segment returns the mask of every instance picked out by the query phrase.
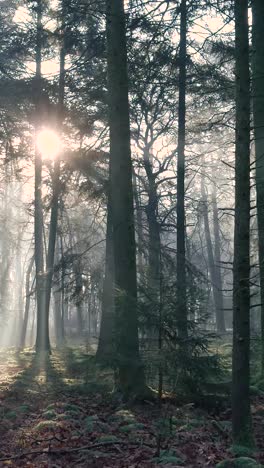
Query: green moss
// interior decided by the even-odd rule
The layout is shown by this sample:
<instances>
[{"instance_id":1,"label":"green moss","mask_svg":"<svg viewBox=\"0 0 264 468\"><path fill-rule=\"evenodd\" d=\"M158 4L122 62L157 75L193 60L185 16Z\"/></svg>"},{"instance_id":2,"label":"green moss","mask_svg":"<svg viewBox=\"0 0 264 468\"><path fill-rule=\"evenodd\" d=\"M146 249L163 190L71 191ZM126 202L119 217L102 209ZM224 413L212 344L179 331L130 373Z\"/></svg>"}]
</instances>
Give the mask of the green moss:
<instances>
[{"instance_id":1,"label":"green moss","mask_svg":"<svg viewBox=\"0 0 264 468\"><path fill-rule=\"evenodd\" d=\"M72 418L71 414L67 413L60 413L59 415L58 413L57 419L60 420L69 420L73 421L74 418Z\"/></svg>"},{"instance_id":2,"label":"green moss","mask_svg":"<svg viewBox=\"0 0 264 468\"><path fill-rule=\"evenodd\" d=\"M264 379L262 379L258 381L256 385L257 387L260 391L264 391Z\"/></svg>"},{"instance_id":3,"label":"green moss","mask_svg":"<svg viewBox=\"0 0 264 468\"><path fill-rule=\"evenodd\" d=\"M88 433L90 433L94 431L94 425L95 419L94 421L93 416L87 416L89 417L85 418L85 428Z\"/></svg>"},{"instance_id":4,"label":"green moss","mask_svg":"<svg viewBox=\"0 0 264 468\"><path fill-rule=\"evenodd\" d=\"M158 464L169 464L181 465L179 466L184 465L184 463L182 459L180 457L175 450L162 450L160 456L158 457L156 457L152 460Z\"/></svg>"},{"instance_id":5,"label":"green moss","mask_svg":"<svg viewBox=\"0 0 264 468\"><path fill-rule=\"evenodd\" d=\"M132 431L144 429L144 424L140 423L132 423L125 425L121 426L119 430L124 433L132 432Z\"/></svg>"},{"instance_id":6,"label":"green moss","mask_svg":"<svg viewBox=\"0 0 264 468\"><path fill-rule=\"evenodd\" d=\"M73 410L69 410L65 412L73 419L77 419L78 418L79 420L80 416L80 412Z\"/></svg>"},{"instance_id":7,"label":"green moss","mask_svg":"<svg viewBox=\"0 0 264 468\"><path fill-rule=\"evenodd\" d=\"M127 410L122 410L118 411L113 415L109 418L109 421L117 422L122 423L132 424L133 423L136 421L134 414Z\"/></svg>"},{"instance_id":8,"label":"green moss","mask_svg":"<svg viewBox=\"0 0 264 468\"><path fill-rule=\"evenodd\" d=\"M57 415L55 411L51 409L49 410L48 410L43 413L43 417L47 420L52 420L56 419Z\"/></svg>"},{"instance_id":9,"label":"green moss","mask_svg":"<svg viewBox=\"0 0 264 468\"><path fill-rule=\"evenodd\" d=\"M47 406L46 411L53 410L55 409L56 405L57 404L54 403L50 404Z\"/></svg>"},{"instance_id":10,"label":"green moss","mask_svg":"<svg viewBox=\"0 0 264 468\"><path fill-rule=\"evenodd\" d=\"M34 429L36 431L41 431L45 429L55 429L59 427L60 427L60 423L56 421L48 420L44 420L46 421L42 421L37 424Z\"/></svg>"},{"instance_id":11,"label":"green moss","mask_svg":"<svg viewBox=\"0 0 264 468\"><path fill-rule=\"evenodd\" d=\"M80 413L81 411L80 407L74 404L66 404L64 408L66 410L64 411L69 411L77 413Z\"/></svg>"},{"instance_id":12,"label":"green moss","mask_svg":"<svg viewBox=\"0 0 264 468\"><path fill-rule=\"evenodd\" d=\"M233 445L230 450L233 455L240 457L250 457L254 455L254 449L246 446L240 445Z\"/></svg>"},{"instance_id":13,"label":"green moss","mask_svg":"<svg viewBox=\"0 0 264 468\"><path fill-rule=\"evenodd\" d=\"M259 385L251 385L250 388L250 394L254 396L263 396L264 394L263 389L260 388Z\"/></svg>"},{"instance_id":14,"label":"green moss","mask_svg":"<svg viewBox=\"0 0 264 468\"><path fill-rule=\"evenodd\" d=\"M14 411L9 411L5 414L5 418L8 419L13 419L13 420L17 418L17 413Z\"/></svg>"},{"instance_id":15,"label":"green moss","mask_svg":"<svg viewBox=\"0 0 264 468\"><path fill-rule=\"evenodd\" d=\"M261 464L260 466L254 459L246 457L240 457L236 459L228 459L221 462L216 465L216 468L261 468Z\"/></svg>"},{"instance_id":16,"label":"green moss","mask_svg":"<svg viewBox=\"0 0 264 468\"><path fill-rule=\"evenodd\" d=\"M30 407L27 405L21 405L18 409L20 412L25 414L29 412L30 411Z\"/></svg>"}]
</instances>

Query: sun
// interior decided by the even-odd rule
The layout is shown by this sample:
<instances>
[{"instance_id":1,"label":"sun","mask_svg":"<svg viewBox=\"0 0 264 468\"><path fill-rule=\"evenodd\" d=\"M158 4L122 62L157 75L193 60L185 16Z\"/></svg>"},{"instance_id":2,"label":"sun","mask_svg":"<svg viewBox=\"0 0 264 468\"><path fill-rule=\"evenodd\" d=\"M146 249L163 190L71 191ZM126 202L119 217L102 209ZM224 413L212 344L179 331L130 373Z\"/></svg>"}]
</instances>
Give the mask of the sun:
<instances>
[{"instance_id":1,"label":"sun","mask_svg":"<svg viewBox=\"0 0 264 468\"><path fill-rule=\"evenodd\" d=\"M61 150L61 141L59 135L54 131L50 129L43 129L37 134L36 143L37 147L43 158L48 159L53 159L57 157Z\"/></svg>"}]
</instances>

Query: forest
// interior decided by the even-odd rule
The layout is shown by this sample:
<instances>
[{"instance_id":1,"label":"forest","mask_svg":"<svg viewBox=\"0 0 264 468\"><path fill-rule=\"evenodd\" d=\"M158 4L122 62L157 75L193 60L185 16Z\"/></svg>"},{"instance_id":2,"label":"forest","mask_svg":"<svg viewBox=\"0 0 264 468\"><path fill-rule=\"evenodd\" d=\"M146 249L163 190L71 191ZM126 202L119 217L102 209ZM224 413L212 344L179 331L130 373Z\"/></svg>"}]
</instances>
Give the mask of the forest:
<instances>
[{"instance_id":1,"label":"forest","mask_svg":"<svg viewBox=\"0 0 264 468\"><path fill-rule=\"evenodd\" d=\"M264 0L0 0L0 424L0 466L43 468L47 467L142 468L176 467L199 468L260 468L264 466L264 71Z\"/></svg>"}]
</instances>

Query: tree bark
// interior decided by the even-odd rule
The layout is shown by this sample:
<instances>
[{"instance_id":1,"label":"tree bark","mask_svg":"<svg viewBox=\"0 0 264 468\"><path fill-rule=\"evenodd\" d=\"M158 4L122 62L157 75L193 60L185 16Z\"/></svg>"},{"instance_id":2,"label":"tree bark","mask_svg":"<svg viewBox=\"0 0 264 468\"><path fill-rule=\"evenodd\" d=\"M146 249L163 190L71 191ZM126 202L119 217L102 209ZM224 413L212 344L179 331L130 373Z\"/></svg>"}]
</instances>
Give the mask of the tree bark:
<instances>
[{"instance_id":1,"label":"tree bark","mask_svg":"<svg viewBox=\"0 0 264 468\"><path fill-rule=\"evenodd\" d=\"M132 168L130 144L130 135L127 64L126 39L124 5L122 0L106 0L107 32L108 95L109 102L110 132L110 188L112 204L114 260L115 272L115 335L118 367L117 372L117 387L126 398L141 393L145 384L143 367L139 355L137 303L137 290L136 257L134 222L132 180Z\"/></svg>"},{"instance_id":2,"label":"tree bark","mask_svg":"<svg viewBox=\"0 0 264 468\"><path fill-rule=\"evenodd\" d=\"M79 258L77 262L74 266L75 282L76 286L75 293L75 297L76 295L75 301L77 316L77 323L78 335L81 336L84 330L83 306L83 301L82 292L83 286L82 269L81 258Z\"/></svg>"},{"instance_id":3,"label":"tree bark","mask_svg":"<svg viewBox=\"0 0 264 468\"><path fill-rule=\"evenodd\" d=\"M22 349L25 347L26 339L26 335L27 331L29 314L30 306L31 293L30 288L30 280L34 262L34 256L33 256L29 263L28 268L26 274L26 281L25 294L26 296L25 309L21 332L20 341L20 349Z\"/></svg>"},{"instance_id":4,"label":"tree bark","mask_svg":"<svg viewBox=\"0 0 264 468\"><path fill-rule=\"evenodd\" d=\"M114 268L113 245L113 229L111 209L111 203L109 198L108 204L107 217L106 251L105 270L102 299L102 311L100 331L97 353L96 356L99 361L104 362L110 362L113 357L114 331Z\"/></svg>"},{"instance_id":5,"label":"tree bark","mask_svg":"<svg viewBox=\"0 0 264 468\"><path fill-rule=\"evenodd\" d=\"M36 147L35 154L35 204L34 225L35 247L36 282L37 312L37 323L36 348L36 352L49 351L50 349L48 317L46 313L45 298L45 280L44 267L43 244L43 220L42 197L42 160L41 155ZM36 50L36 103L36 113L37 115L36 132L38 132L40 128L41 110L41 97L42 93L41 84L41 63L42 41L42 0L37 0L37 27Z\"/></svg>"},{"instance_id":6,"label":"tree bark","mask_svg":"<svg viewBox=\"0 0 264 468\"><path fill-rule=\"evenodd\" d=\"M234 245L233 282L233 345L232 368L232 432L234 444L251 446L253 442L250 407L250 395L249 391L250 373L249 361L250 357L250 288L249 284L250 266L250 252L249 248L250 228L250 87L249 62L248 15L248 0L235 0L235 44L236 66L236 134L235 177L235 222Z\"/></svg>"},{"instance_id":7,"label":"tree bark","mask_svg":"<svg viewBox=\"0 0 264 468\"><path fill-rule=\"evenodd\" d=\"M210 275L212 286L215 309L216 317L216 328L219 333L224 333L225 331L224 307L223 302L222 287L222 283L219 265L216 264L216 259L214 254L209 220L208 209L208 202L204 184L204 179L202 175L201 190L203 206L203 210L204 226L206 242L208 259L208 263ZM214 218L214 232L216 237L219 236L219 232L217 229L215 215ZM218 243L216 249L219 256L220 254L219 244ZM215 236L215 244L216 246L217 240ZM218 216L217 221L218 223Z\"/></svg>"},{"instance_id":8,"label":"tree bark","mask_svg":"<svg viewBox=\"0 0 264 468\"><path fill-rule=\"evenodd\" d=\"M63 296L62 291L59 271L55 271L54 276L53 295L54 301L54 317L55 331L56 345L59 347L64 344L64 332L63 309ZM57 238L55 256L55 261L58 265L59 261L59 243Z\"/></svg>"},{"instance_id":9,"label":"tree bark","mask_svg":"<svg viewBox=\"0 0 264 468\"><path fill-rule=\"evenodd\" d=\"M149 240L148 249L149 253L148 272L148 285L151 291L151 293L155 302L159 301L160 271L160 228L157 220L158 204L158 198L156 186L149 149L147 147L144 149L143 160L148 182L147 181L148 202L146 208L146 213L148 222L149 234Z\"/></svg>"},{"instance_id":10,"label":"tree bark","mask_svg":"<svg viewBox=\"0 0 264 468\"><path fill-rule=\"evenodd\" d=\"M264 377L264 52L263 41L264 19L264 4L262 0L252 0L252 7L253 23L252 28L253 44L252 67L253 103L254 129L256 165L256 182L257 204L258 236L258 248L259 260L260 282L261 310L261 341L262 345L261 366L262 377Z\"/></svg>"},{"instance_id":11,"label":"tree bark","mask_svg":"<svg viewBox=\"0 0 264 468\"><path fill-rule=\"evenodd\" d=\"M178 121L178 148L177 171L177 256L176 260L177 264L177 317L179 338L185 342L188 335L187 314L186 270L185 234L185 152L186 130L186 69L187 47L187 15L186 0L182 0L180 8L181 13L180 28L180 40L179 63L179 98Z\"/></svg>"},{"instance_id":12,"label":"tree bark","mask_svg":"<svg viewBox=\"0 0 264 468\"><path fill-rule=\"evenodd\" d=\"M140 199L140 195L137 182L137 178L135 173L133 173L133 182L134 194L136 214L136 221L137 243L137 249L138 269L139 279L141 280L143 278L144 272L144 260L143 253L144 249L143 247L144 243L143 224L142 213L142 209Z\"/></svg>"},{"instance_id":13,"label":"tree bark","mask_svg":"<svg viewBox=\"0 0 264 468\"><path fill-rule=\"evenodd\" d=\"M49 232L47 263L46 288L46 313L49 318L50 299L51 295L52 284L54 265L54 261L56 241L58 221L59 204L60 188L60 155L58 155L56 159L55 159L52 184L53 190L51 208L51 214ZM58 119L59 127L61 128L63 117L63 111L65 88L65 58L66 54L65 43L65 38L64 1L66 0L62 0L62 24L61 28L62 32L62 40L60 52L60 64L59 87L58 110Z\"/></svg>"}]
</instances>

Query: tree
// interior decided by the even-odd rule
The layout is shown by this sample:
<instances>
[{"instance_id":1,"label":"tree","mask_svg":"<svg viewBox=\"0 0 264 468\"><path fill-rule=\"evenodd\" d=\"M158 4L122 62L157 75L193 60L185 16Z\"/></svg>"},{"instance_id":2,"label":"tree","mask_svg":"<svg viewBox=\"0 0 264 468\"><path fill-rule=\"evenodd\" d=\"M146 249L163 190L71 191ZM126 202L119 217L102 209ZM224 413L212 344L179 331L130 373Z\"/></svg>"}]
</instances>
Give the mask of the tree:
<instances>
[{"instance_id":1,"label":"tree","mask_svg":"<svg viewBox=\"0 0 264 468\"><path fill-rule=\"evenodd\" d=\"M113 358L114 338L114 272L113 243L113 232L110 197L108 197L107 214L106 242L105 265L104 281L103 285L102 302L102 308L100 332L97 352L96 356L99 361L104 362L111 362Z\"/></svg>"},{"instance_id":2,"label":"tree","mask_svg":"<svg viewBox=\"0 0 264 468\"><path fill-rule=\"evenodd\" d=\"M206 241L208 260L208 264L212 286L215 309L216 317L216 326L219 333L225 333L224 307L223 303L222 286L220 267L219 262L217 265L217 257L220 261L219 231L217 211L216 200L214 196L214 205L213 209L214 219L214 230L215 252L214 252L211 233L209 219L208 207L208 203L204 180L204 176L202 174L201 185L201 191L203 207L202 208L203 214L205 235Z\"/></svg>"},{"instance_id":3,"label":"tree","mask_svg":"<svg viewBox=\"0 0 264 468\"><path fill-rule=\"evenodd\" d=\"M115 275L115 334L118 370L117 375L117 386L125 397L141 393L145 385L143 368L139 356L137 298L136 254L134 224L132 180L132 170L130 140L127 63L125 17L123 0L106 0L107 30L108 97L109 101L110 147L110 190L112 206L114 263Z\"/></svg>"},{"instance_id":4,"label":"tree","mask_svg":"<svg viewBox=\"0 0 264 468\"><path fill-rule=\"evenodd\" d=\"M39 150L36 146L35 151L35 201L34 224L35 256L36 278L37 315L37 324L36 347L36 352L50 351L49 330L49 318L46 312L45 289L44 259L43 244L43 218L42 195L42 158ZM40 130L42 107L42 94L41 71L42 49L43 29L42 25L43 7L42 0L37 0L36 14L37 14L36 49L36 65L35 88L36 123L36 133Z\"/></svg>"},{"instance_id":5,"label":"tree","mask_svg":"<svg viewBox=\"0 0 264 468\"><path fill-rule=\"evenodd\" d=\"M59 200L61 192L60 181L60 173L61 169L60 154L55 161L52 177L52 195L51 210L49 230L49 235L47 259L46 288L45 286L46 292L45 305L46 309L45 314L49 317L50 300L51 294L54 264L56 242L58 222L59 204ZM64 109L65 79L65 64L66 50L65 46L66 42L65 35L65 0L61 0L61 33L60 56L59 90L58 104L57 123L58 129L62 130L62 126Z\"/></svg>"},{"instance_id":6,"label":"tree","mask_svg":"<svg viewBox=\"0 0 264 468\"><path fill-rule=\"evenodd\" d=\"M257 216L258 222L258 249L259 261L260 283L261 311L261 340L262 346L261 369L262 376L264 377L264 56L263 39L264 17L264 3L260 0L252 0L253 27L252 32L253 38L252 75L253 103L254 131L255 139L256 173Z\"/></svg>"},{"instance_id":7,"label":"tree","mask_svg":"<svg viewBox=\"0 0 264 468\"><path fill-rule=\"evenodd\" d=\"M248 0L235 0L235 16L236 94L236 142L235 165L235 223L234 246L233 281L233 345L232 368L232 422L233 440L235 444L251 446L253 442L252 435L250 407L249 381L250 377L249 361L250 345L250 288L249 284L250 266L250 253L249 249L250 227L250 86L249 61L248 14Z\"/></svg>"},{"instance_id":8,"label":"tree","mask_svg":"<svg viewBox=\"0 0 264 468\"><path fill-rule=\"evenodd\" d=\"M25 346L26 342L26 337L28 325L29 317L30 305L31 293L32 295L30 280L34 262L34 256L32 256L28 265L28 267L26 273L25 296L26 294L25 308L22 327L21 330L20 340L19 345L22 350Z\"/></svg>"},{"instance_id":9,"label":"tree","mask_svg":"<svg viewBox=\"0 0 264 468\"><path fill-rule=\"evenodd\" d=\"M187 303L186 280L186 264L185 241L185 149L186 127L186 73L187 51L187 13L186 0L182 0L180 8L181 13L180 26L180 40L179 63L179 98L178 121L178 148L177 171L177 295L178 301L177 312L179 337L184 340L186 339L188 334L187 319Z\"/></svg>"}]
</instances>

